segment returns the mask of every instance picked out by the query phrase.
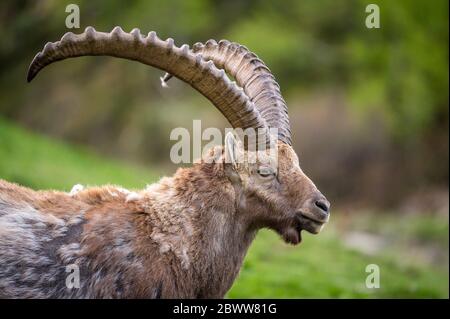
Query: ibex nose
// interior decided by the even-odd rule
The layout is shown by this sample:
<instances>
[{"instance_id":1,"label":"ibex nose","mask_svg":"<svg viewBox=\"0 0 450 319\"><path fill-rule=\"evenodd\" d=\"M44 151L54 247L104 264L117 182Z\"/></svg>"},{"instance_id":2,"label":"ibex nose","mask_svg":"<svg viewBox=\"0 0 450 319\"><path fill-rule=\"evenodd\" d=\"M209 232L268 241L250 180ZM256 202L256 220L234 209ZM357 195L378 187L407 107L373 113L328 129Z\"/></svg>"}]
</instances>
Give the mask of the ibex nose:
<instances>
[{"instance_id":1,"label":"ibex nose","mask_svg":"<svg viewBox=\"0 0 450 319\"><path fill-rule=\"evenodd\" d=\"M323 197L320 198L315 201L316 208L317 207L321 209L321 210L327 214L329 214L330 208L330 202Z\"/></svg>"}]
</instances>

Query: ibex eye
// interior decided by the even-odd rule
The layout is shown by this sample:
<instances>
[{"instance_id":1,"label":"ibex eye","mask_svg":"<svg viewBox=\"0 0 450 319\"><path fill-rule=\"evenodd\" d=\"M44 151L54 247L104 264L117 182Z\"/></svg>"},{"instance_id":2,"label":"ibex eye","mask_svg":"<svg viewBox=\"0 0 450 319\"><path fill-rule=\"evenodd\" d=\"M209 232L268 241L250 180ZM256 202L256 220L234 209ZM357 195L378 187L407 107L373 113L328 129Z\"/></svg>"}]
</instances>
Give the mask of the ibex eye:
<instances>
[{"instance_id":1,"label":"ibex eye","mask_svg":"<svg viewBox=\"0 0 450 319\"><path fill-rule=\"evenodd\" d=\"M259 168L257 171L260 176L264 177L268 177L274 175L274 171L270 168Z\"/></svg>"}]
</instances>

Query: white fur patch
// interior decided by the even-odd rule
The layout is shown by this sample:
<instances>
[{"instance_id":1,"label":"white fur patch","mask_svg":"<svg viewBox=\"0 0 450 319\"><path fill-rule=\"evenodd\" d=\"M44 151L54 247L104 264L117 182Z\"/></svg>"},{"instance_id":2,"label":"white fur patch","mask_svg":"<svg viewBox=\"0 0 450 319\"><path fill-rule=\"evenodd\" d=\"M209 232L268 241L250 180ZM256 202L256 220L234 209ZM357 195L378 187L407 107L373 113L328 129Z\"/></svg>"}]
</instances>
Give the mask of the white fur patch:
<instances>
[{"instance_id":1,"label":"white fur patch","mask_svg":"<svg viewBox=\"0 0 450 319\"><path fill-rule=\"evenodd\" d=\"M70 197L71 196L77 195L76 194L84 189L84 186L80 184L75 184L77 185L74 185L69 193Z\"/></svg>"},{"instance_id":2,"label":"white fur patch","mask_svg":"<svg viewBox=\"0 0 450 319\"><path fill-rule=\"evenodd\" d=\"M113 197L118 197L118 194L114 192L113 192L110 190L108 190L108 193Z\"/></svg>"},{"instance_id":3,"label":"white fur patch","mask_svg":"<svg viewBox=\"0 0 450 319\"><path fill-rule=\"evenodd\" d=\"M129 194L131 193L130 191L126 189L121 187L118 187L115 189L121 193L125 194Z\"/></svg>"},{"instance_id":4,"label":"white fur patch","mask_svg":"<svg viewBox=\"0 0 450 319\"><path fill-rule=\"evenodd\" d=\"M142 197L138 194L139 193L131 192L127 195L126 200L126 202L135 201L140 199Z\"/></svg>"}]
</instances>

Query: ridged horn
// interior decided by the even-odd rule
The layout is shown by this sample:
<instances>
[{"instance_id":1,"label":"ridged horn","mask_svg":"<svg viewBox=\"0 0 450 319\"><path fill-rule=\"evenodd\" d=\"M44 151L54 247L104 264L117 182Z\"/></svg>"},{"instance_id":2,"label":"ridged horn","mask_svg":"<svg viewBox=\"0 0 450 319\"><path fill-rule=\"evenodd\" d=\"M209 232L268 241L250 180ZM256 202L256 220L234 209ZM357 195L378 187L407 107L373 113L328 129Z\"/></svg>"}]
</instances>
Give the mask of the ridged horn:
<instances>
[{"instance_id":1,"label":"ridged horn","mask_svg":"<svg viewBox=\"0 0 450 319\"><path fill-rule=\"evenodd\" d=\"M290 145L292 144L290 126L287 106L281 94L279 86L270 70L258 56L250 51L244 46L224 40L219 41L218 43L214 40L208 40L205 44L201 43L194 44L191 52L201 54L203 59L207 61L213 61L217 68L223 69L228 73L235 78L238 85L243 88L246 94L255 105L261 115L266 121L269 127L273 127L278 129L278 139ZM163 85L171 78L171 74L167 73L161 78Z\"/></svg>"},{"instance_id":2,"label":"ridged horn","mask_svg":"<svg viewBox=\"0 0 450 319\"><path fill-rule=\"evenodd\" d=\"M254 104L237 84L230 80L224 71L216 67L213 62L204 60L201 55L194 52L186 45L180 47L174 46L174 41L170 38L164 41L158 38L155 32L150 32L147 36L143 36L139 29L134 29L129 33L124 32L120 27L116 27L109 33L99 32L88 26L83 33L77 35L70 32L65 34L60 41L47 43L42 51L35 56L29 67L27 79L29 83L40 70L51 63L73 57L94 55L111 56L137 61L160 69L174 75L189 84L212 102L226 118L234 128L240 128L244 129L253 128L258 130L259 142L271 143L267 123L259 113Z\"/></svg>"}]
</instances>

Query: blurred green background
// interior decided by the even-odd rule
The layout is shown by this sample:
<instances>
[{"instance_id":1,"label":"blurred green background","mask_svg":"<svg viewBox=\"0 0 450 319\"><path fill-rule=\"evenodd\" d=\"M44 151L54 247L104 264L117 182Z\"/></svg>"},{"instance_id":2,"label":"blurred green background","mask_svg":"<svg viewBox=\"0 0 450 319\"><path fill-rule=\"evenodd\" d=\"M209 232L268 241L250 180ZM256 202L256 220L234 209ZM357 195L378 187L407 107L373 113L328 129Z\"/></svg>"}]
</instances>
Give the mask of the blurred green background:
<instances>
[{"instance_id":1,"label":"blurred green background","mask_svg":"<svg viewBox=\"0 0 450 319\"><path fill-rule=\"evenodd\" d=\"M137 26L145 34L153 29L162 38L173 37L177 45L222 38L239 42L258 54L275 74L289 107L294 142L302 167L333 204L332 220L319 236L306 235L300 247L288 247L271 231L261 231L250 250L238 279L229 294L229 298L268 297L308 298L313 297L369 298L388 297L448 298L449 279L448 186L449 143L448 0L421 1L417 0L381 1L345 0L223 1L201 0L183 1L67 1L1 1L0 7L0 178L31 187L69 190L76 183L93 185L113 183L136 189L173 173L176 166L170 163L170 131L176 127L192 128L192 119L202 119L202 127L228 127L228 122L201 96L179 80L170 81L170 89L162 89L158 78L163 72L129 61L100 57L88 57L64 61L45 69L30 85L25 80L28 64L46 42L58 40L65 32L66 6L75 2L80 8L81 31L90 24L100 31L109 31L118 24L128 31ZM370 2L380 6L381 29L369 29L365 27L366 7ZM381 287L376 289L365 288L367 264L380 265Z\"/></svg>"}]
</instances>

